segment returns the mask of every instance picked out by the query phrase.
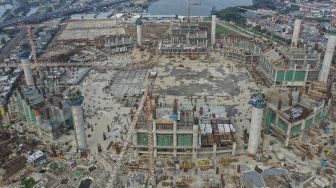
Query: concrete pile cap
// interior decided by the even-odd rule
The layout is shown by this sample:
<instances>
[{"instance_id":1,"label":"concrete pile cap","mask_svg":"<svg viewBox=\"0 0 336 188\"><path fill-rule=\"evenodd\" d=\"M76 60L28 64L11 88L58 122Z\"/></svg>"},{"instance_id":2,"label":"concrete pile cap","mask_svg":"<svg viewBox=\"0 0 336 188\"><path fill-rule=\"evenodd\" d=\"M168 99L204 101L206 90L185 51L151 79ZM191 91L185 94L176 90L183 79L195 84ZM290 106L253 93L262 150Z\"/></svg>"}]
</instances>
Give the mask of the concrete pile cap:
<instances>
[{"instance_id":1,"label":"concrete pile cap","mask_svg":"<svg viewBox=\"0 0 336 188\"><path fill-rule=\"evenodd\" d=\"M29 57L29 52L27 51L20 51L19 53L18 51L18 56L20 59L21 60L30 58Z\"/></svg>"},{"instance_id":2,"label":"concrete pile cap","mask_svg":"<svg viewBox=\"0 0 336 188\"><path fill-rule=\"evenodd\" d=\"M137 25L142 25L143 22L142 22L141 18L138 18L135 23Z\"/></svg>"},{"instance_id":3,"label":"concrete pile cap","mask_svg":"<svg viewBox=\"0 0 336 188\"><path fill-rule=\"evenodd\" d=\"M261 109L265 107L266 104L265 101L266 100L264 94L258 93L260 94L254 94L252 95L249 103L253 106L257 108L261 108Z\"/></svg>"},{"instance_id":4,"label":"concrete pile cap","mask_svg":"<svg viewBox=\"0 0 336 188\"><path fill-rule=\"evenodd\" d=\"M70 91L68 95L65 96L65 106L79 106L83 103L84 99L84 95L83 97L81 93L79 90L74 90L76 91Z\"/></svg>"},{"instance_id":5,"label":"concrete pile cap","mask_svg":"<svg viewBox=\"0 0 336 188\"><path fill-rule=\"evenodd\" d=\"M211 11L211 15L217 15L218 11L217 10L214 6Z\"/></svg>"}]
</instances>

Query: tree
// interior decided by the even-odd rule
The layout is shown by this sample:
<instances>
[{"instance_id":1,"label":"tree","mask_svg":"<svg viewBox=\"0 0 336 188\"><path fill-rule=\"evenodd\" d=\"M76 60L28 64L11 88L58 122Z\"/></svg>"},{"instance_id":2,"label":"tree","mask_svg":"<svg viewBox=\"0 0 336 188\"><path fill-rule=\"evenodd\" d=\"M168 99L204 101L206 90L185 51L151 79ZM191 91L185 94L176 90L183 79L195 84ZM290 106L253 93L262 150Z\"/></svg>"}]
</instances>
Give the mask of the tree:
<instances>
[{"instance_id":1,"label":"tree","mask_svg":"<svg viewBox=\"0 0 336 188\"><path fill-rule=\"evenodd\" d=\"M235 7L230 7L225 9L224 9L218 12L217 16L223 20L227 21L231 21L237 23L239 25L245 25L246 21L245 17L241 14L245 12L246 11Z\"/></svg>"},{"instance_id":2,"label":"tree","mask_svg":"<svg viewBox=\"0 0 336 188\"><path fill-rule=\"evenodd\" d=\"M2 38L0 43L3 44L7 43L5 42L7 41L3 38Z\"/></svg>"},{"instance_id":3,"label":"tree","mask_svg":"<svg viewBox=\"0 0 336 188\"><path fill-rule=\"evenodd\" d=\"M24 188L33 188L36 183L37 183L34 179L30 177L31 178L26 178L23 182Z\"/></svg>"}]
</instances>

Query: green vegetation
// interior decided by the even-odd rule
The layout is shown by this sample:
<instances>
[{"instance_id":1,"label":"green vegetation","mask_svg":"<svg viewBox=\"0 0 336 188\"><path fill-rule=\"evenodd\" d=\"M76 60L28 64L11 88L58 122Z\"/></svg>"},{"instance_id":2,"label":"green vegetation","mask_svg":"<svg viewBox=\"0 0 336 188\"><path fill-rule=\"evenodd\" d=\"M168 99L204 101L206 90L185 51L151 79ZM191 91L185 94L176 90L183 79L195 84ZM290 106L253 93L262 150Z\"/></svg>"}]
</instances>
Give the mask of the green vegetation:
<instances>
[{"instance_id":1,"label":"green vegetation","mask_svg":"<svg viewBox=\"0 0 336 188\"><path fill-rule=\"evenodd\" d=\"M218 17L226 21L231 21L241 26L245 26L246 20L244 16L242 15L247 11L242 9L241 9L238 7L229 7L218 12ZM256 0L252 6L241 6L241 8L250 9L267 8L274 10L275 8L274 4L274 0Z\"/></svg>"},{"instance_id":2,"label":"green vegetation","mask_svg":"<svg viewBox=\"0 0 336 188\"><path fill-rule=\"evenodd\" d=\"M216 34L220 36L226 36L231 33L233 32L227 28L220 25L217 25L216 28Z\"/></svg>"},{"instance_id":3,"label":"green vegetation","mask_svg":"<svg viewBox=\"0 0 336 188\"><path fill-rule=\"evenodd\" d=\"M228 29L228 28L221 25L217 24L216 29L216 35L220 37L223 37L228 35L233 32L232 30ZM201 23L200 26L206 28L208 33L211 31L211 23Z\"/></svg>"},{"instance_id":4,"label":"green vegetation","mask_svg":"<svg viewBox=\"0 0 336 188\"><path fill-rule=\"evenodd\" d=\"M230 7L225 9L224 9L218 12L217 15L220 19L227 21L231 21L239 25L245 25L246 23L246 18L241 14L245 12L245 10L240 9L236 7Z\"/></svg>"},{"instance_id":5,"label":"green vegetation","mask_svg":"<svg viewBox=\"0 0 336 188\"><path fill-rule=\"evenodd\" d=\"M6 42L6 41L3 37L0 42L0 44L5 44Z\"/></svg>"},{"instance_id":6,"label":"green vegetation","mask_svg":"<svg viewBox=\"0 0 336 188\"><path fill-rule=\"evenodd\" d=\"M35 13L37 14L46 13L44 12L49 12L53 11L53 10L55 6L54 4L48 4L50 5L43 6L38 8L37 12Z\"/></svg>"},{"instance_id":7,"label":"green vegetation","mask_svg":"<svg viewBox=\"0 0 336 188\"><path fill-rule=\"evenodd\" d=\"M255 0L255 1L252 6L249 7L255 9L262 8L266 8L264 7L274 10L275 8L274 4L275 0Z\"/></svg>"},{"instance_id":8,"label":"green vegetation","mask_svg":"<svg viewBox=\"0 0 336 188\"><path fill-rule=\"evenodd\" d=\"M132 1L134 2L129 5L132 6L136 5L140 6L145 9L148 9L149 5L153 2L158 1L156 0L134 0Z\"/></svg>"},{"instance_id":9,"label":"green vegetation","mask_svg":"<svg viewBox=\"0 0 336 188\"><path fill-rule=\"evenodd\" d=\"M31 177L29 178L25 178L27 179L23 180L22 185L23 183L24 188L33 188L34 186L34 184L35 186L37 182L32 178Z\"/></svg>"}]
</instances>

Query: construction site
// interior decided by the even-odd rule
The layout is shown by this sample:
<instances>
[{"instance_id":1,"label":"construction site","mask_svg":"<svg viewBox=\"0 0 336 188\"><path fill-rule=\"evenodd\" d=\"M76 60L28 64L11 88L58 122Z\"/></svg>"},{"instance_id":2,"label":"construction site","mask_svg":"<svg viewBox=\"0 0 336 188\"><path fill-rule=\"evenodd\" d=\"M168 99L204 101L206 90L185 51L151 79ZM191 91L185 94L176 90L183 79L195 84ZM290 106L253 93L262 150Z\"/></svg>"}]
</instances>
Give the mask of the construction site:
<instances>
[{"instance_id":1,"label":"construction site","mask_svg":"<svg viewBox=\"0 0 336 188\"><path fill-rule=\"evenodd\" d=\"M18 61L2 62L1 85L6 95L1 96L0 173L1 187L15 187L32 183L34 187L81 187L207 187L211 188L236 187L331 187L336 185L336 153L335 149L336 131L336 90L335 69L331 63L336 43L331 33L326 50L316 51L295 45L285 46L258 39L235 35L219 39L216 33L217 13L214 8L211 14L211 27L209 31L191 20L166 22L143 20L141 15L129 15L128 20L115 18L90 20L76 19L33 25L22 25L28 36L30 51L20 51ZM34 31L45 26L59 29L43 54L35 54Z\"/></svg>"}]
</instances>

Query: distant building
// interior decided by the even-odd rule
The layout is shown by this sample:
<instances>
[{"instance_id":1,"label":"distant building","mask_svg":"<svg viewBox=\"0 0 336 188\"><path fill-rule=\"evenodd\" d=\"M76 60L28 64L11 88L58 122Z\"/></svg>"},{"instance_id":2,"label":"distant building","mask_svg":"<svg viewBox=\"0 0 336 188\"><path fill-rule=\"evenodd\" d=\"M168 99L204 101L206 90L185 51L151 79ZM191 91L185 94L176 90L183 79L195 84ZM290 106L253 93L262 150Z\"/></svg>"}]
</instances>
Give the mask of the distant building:
<instances>
[{"instance_id":1,"label":"distant building","mask_svg":"<svg viewBox=\"0 0 336 188\"><path fill-rule=\"evenodd\" d=\"M46 157L45 153L40 150L37 151L32 154L28 156L27 162L32 165L35 165L39 163L43 160L47 158Z\"/></svg>"},{"instance_id":2,"label":"distant building","mask_svg":"<svg viewBox=\"0 0 336 188\"><path fill-rule=\"evenodd\" d=\"M169 155L175 157L188 155L194 159L198 158L200 156L213 155L226 153L230 155L235 155L236 147L236 131L235 126L229 120L226 115L226 111L224 106L218 106L203 104L202 105L199 98L198 103L194 106L190 103L179 104L175 103L175 105L168 105L162 100L158 100L158 106L154 111L154 120L152 125L153 133L154 157L165 155ZM145 116L145 112L139 116L136 130L133 136L133 146L135 150L135 156L148 153L148 142L147 125Z\"/></svg>"},{"instance_id":3,"label":"distant building","mask_svg":"<svg viewBox=\"0 0 336 188\"><path fill-rule=\"evenodd\" d=\"M271 133L277 137L279 141L283 142L287 146L291 143L297 140L302 140L304 133L315 127L317 127L324 118L325 114L323 110L324 106L324 101L320 99L316 100L309 97L305 94L297 92L286 92L276 91L268 96L271 102L267 103L266 110L263 112L266 113L266 133Z\"/></svg>"},{"instance_id":4,"label":"distant building","mask_svg":"<svg viewBox=\"0 0 336 188\"><path fill-rule=\"evenodd\" d=\"M159 49L162 54L196 54L201 53L203 54L207 52L208 41L207 36L207 31L205 30L201 30L198 24L189 24L175 23L177 24L173 24L159 45Z\"/></svg>"},{"instance_id":5,"label":"distant building","mask_svg":"<svg viewBox=\"0 0 336 188\"><path fill-rule=\"evenodd\" d=\"M321 63L320 54L316 51L311 50L297 49L281 47L277 49L272 49L262 53L260 60L260 65L262 69L265 74L273 83L273 85L278 86L284 85L285 86L303 86L310 83L311 81L318 80L318 76L320 71Z\"/></svg>"}]
</instances>

